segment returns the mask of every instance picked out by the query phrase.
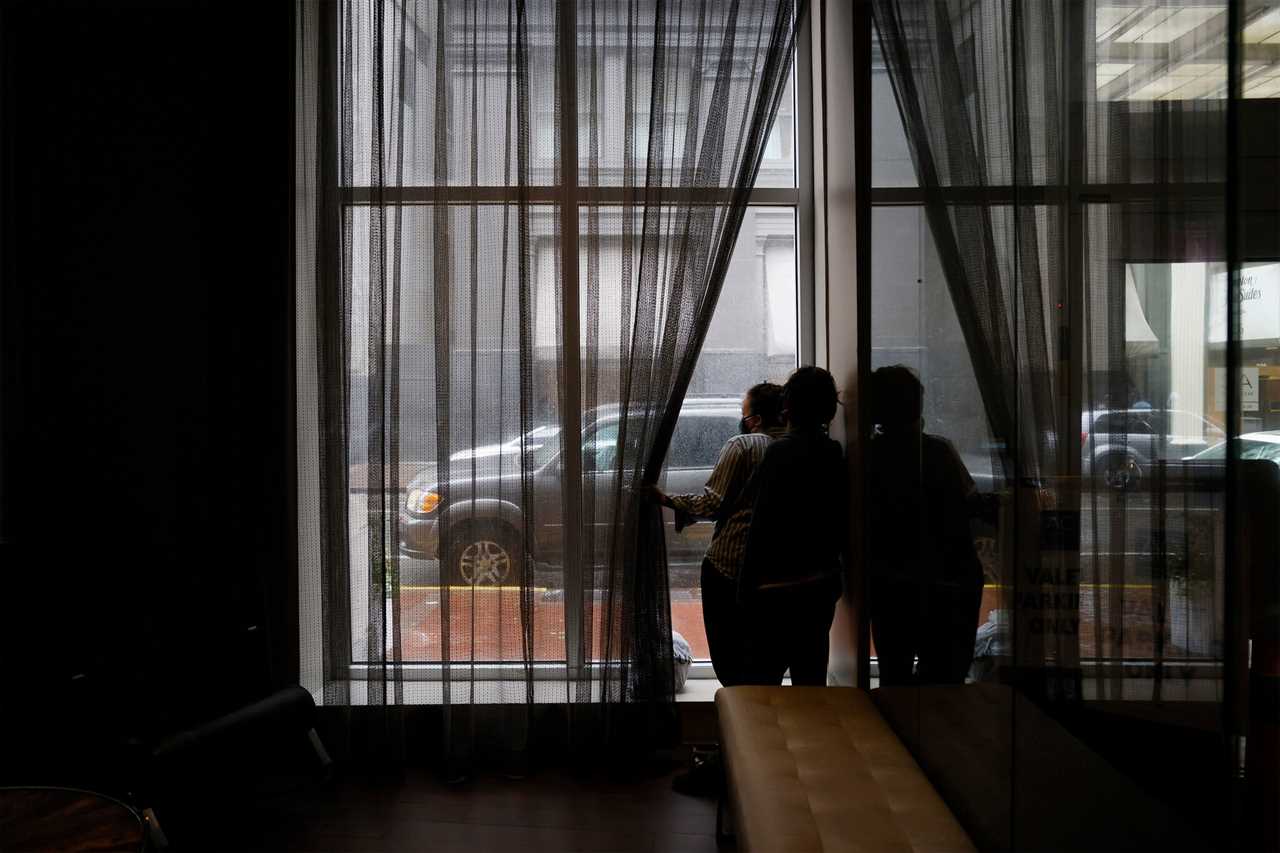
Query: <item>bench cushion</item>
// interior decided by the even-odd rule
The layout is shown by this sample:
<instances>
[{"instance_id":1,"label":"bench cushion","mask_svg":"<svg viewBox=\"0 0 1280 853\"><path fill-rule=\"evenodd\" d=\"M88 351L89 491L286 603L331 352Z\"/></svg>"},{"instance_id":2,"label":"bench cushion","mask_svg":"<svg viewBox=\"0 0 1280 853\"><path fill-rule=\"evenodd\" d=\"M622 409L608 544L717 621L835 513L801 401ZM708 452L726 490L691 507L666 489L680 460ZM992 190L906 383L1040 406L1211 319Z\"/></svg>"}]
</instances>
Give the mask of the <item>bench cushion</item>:
<instances>
[{"instance_id":1,"label":"bench cushion","mask_svg":"<svg viewBox=\"0 0 1280 853\"><path fill-rule=\"evenodd\" d=\"M851 688L809 687L731 687L717 691L716 701L734 818L741 849L763 851L971 851L976 848L864 691Z\"/></svg>"}]
</instances>

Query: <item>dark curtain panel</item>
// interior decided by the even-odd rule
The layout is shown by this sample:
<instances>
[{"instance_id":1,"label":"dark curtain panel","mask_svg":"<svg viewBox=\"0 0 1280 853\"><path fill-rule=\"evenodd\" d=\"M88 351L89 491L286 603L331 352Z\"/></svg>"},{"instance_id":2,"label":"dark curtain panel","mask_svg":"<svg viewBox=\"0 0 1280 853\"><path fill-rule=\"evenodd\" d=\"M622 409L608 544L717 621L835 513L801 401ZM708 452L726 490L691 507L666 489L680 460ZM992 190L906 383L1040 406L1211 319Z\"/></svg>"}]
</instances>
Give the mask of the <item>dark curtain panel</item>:
<instances>
[{"instance_id":1,"label":"dark curtain panel","mask_svg":"<svg viewBox=\"0 0 1280 853\"><path fill-rule=\"evenodd\" d=\"M669 600L661 519L637 486L655 482L724 276L769 128L790 70L798 11L794 0L555 2L548 0L346 0L299 6L299 334L300 512L304 678L328 706L397 708L420 703L444 705L446 751L461 774L477 750L493 748L518 760L527 750L531 713L538 702L568 704L572 738L582 745L647 743L670 732L674 691ZM402 717L388 709L370 731L396 748Z\"/></svg>"}]
</instances>

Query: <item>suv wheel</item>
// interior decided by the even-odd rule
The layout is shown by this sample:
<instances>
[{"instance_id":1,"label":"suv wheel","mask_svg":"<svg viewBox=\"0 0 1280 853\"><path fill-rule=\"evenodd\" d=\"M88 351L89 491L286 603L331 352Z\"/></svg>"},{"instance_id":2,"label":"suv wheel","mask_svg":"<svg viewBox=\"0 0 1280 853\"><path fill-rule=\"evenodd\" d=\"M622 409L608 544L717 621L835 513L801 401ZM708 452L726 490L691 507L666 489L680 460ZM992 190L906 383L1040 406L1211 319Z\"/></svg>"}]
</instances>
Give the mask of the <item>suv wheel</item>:
<instances>
[{"instance_id":1,"label":"suv wheel","mask_svg":"<svg viewBox=\"0 0 1280 853\"><path fill-rule=\"evenodd\" d=\"M1107 457L1104 463L1103 473L1104 481L1109 488L1118 491L1130 491L1137 487L1142 477L1142 471L1136 460L1127 456L1114 455Z\"/></svg>"},{"instance_id":2,"label":"suv wheel","mask_svg":"<svg viewBox=\"0 0 1280 853\"><path fill-rule=\"evenodd\" d=\"M478 526L455 534L448 566L448 583L466 586L498 586L509 583L517 577L521 551L518 540L512 532L503 528L491 526Z\"/></svg>"}]
</instances>

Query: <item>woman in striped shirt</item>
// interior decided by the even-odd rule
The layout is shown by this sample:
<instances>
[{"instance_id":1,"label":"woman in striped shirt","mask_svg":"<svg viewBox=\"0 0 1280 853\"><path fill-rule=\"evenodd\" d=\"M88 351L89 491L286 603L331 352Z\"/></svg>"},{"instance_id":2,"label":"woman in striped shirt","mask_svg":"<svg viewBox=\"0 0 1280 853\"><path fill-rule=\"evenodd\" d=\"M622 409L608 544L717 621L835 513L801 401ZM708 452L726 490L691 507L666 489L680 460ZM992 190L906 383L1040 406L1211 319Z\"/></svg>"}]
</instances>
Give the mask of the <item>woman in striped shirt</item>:
<instances>
[{"instance_id":1,"label":"woman in striped shirt","mask_svg":"<svg viewBox=\"0 0 1280 853\"><path fill-rule=\"evenodd\" d=\"M742 683L744 633L737 593L738 578L742 566L755 497L750 485L752 476L773 439L783 434L781 418L782 386L767 382L754 385L743 398L740 434L729 439L723 447L707 484L700 494L668 495L654 487L654 497L659 503L676 511L678 526L681 514L697 519L714 520L715 528L701 567L702 612L713 668L719 681L726 686Z\"/></svg>"}]
</instances>

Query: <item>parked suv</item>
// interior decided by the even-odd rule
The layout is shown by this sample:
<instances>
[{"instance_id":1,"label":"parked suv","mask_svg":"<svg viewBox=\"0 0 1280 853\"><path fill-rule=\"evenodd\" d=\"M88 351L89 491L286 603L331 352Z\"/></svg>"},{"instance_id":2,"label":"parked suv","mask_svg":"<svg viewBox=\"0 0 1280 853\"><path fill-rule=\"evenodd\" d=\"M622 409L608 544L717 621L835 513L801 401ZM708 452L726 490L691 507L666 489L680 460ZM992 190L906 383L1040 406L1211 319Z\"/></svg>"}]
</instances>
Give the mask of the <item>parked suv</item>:
<instances>
[{"instance_id":1,"label":"parked suv","mask_svg":"<svg viewBox=\"0 0 1280 853\"><path fill-rule=\"evenodd\" d=\"M1082 413L1081 439L1082 447L1082 475L1098 470L1107 486L1120 490L1135 489L1155 461L1178 460L1193 455L1225 438L1225 433L1217 424L1195 413L1179 410L1134 408L1125 410L1098 410Z\"/></svg>"},{"instance_id":2,"label":"parked suv","mask_svg":"<svg viewBox=\"0 0 1280 853\"><path fill-rule=\"evenodd\" d=\"M512 582L521 561L524 523L532 523L532 557L537 563L562 564L563 547L562 486L563 467L557 425L534 428L524 436L525 458L522 466L520 437L505 443L467 449L450 457L451 474L443 485L432 465L411 480L400 513L400 552L409 558L441 560L441 580L445 583L496 585ZM725 441L737 432L741 412L739 399L686 399L676 426L660 483L668 493L699 493L707 481ZM583 479L590 478L596 496L595 545L598 558L604 559L609 540L617 473L615 468L619 422L617 407L604 407L586 415L583 424ZM673 562L697 563L710 540L712 525L694 524L676 535L670 512L666 510L668 552ZM531 472L531 493L526 506L521 477L522 468ZM447 528L450 554L440 555L440 530Z\"/></svg>"}]
</instances>

